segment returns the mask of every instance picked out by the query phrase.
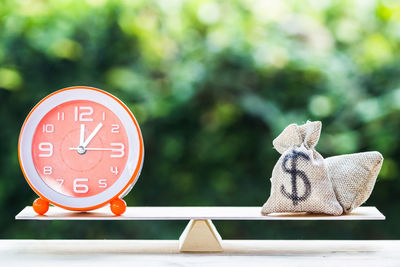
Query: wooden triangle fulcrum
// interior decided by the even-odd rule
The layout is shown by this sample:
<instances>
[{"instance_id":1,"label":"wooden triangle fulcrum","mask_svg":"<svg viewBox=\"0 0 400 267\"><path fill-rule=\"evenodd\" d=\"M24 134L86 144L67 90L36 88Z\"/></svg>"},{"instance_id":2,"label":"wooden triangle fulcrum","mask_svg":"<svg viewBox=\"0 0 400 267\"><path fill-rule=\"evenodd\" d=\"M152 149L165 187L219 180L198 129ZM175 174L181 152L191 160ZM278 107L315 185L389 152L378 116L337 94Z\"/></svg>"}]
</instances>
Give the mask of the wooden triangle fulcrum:
<instances>
[{"instance_id":1,"label":"wooden triangle fulcrum","mask_svg":"<svg viewBox=\"0 0 400 267\"><path fill-rule=\"evenodd\" d=\"M213 224L211 220L207 219L191 219L179 239L179 250L182 252L219 252L223 251L221 243L222 240L220 235Z\"/></svg>"}]
</instances>

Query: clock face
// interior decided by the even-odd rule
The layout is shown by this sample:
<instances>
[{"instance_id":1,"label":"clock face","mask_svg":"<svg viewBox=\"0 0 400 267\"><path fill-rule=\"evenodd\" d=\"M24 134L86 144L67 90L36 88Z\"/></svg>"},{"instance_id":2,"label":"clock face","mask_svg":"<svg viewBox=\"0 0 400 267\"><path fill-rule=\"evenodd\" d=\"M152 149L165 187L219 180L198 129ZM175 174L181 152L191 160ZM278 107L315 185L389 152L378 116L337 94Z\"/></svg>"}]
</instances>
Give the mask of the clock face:
<instances>
[{"instance_id":1,"label":"clock face","mask_svg":"<svg viewBox=\"0 0 400 267\"><path fill-rule=\"evenodd\" d=\"M110 187L120 176L127 162L127 151L129 151L129 145L126 131L124 126L120 120L111 110L100 104L89 100L76 100L63 103L48 112L39 123L33 136L32 149L32 157L36 170L43 181L54 190L68 196L79 197L86 197L98 194Z\"/></svg>"},{"instance_id":2,"label":"clock face","mask_svg":"<svg viewBox=\"0 0 400 267\"><path fill-rule=\"evenodd\" d=\"M115 198L125 195L133 186L139 177L143 162L144 150L143 140L138 123L128 108L116 97L104 91L89 87L71 87L54 92L46 97L35 106L26 118L21 130L18 147L18 154L21 168L27 181L33 190L42 198L57 206L72 210L91 210L105 205Z\"/></svg>"}]
</instances>

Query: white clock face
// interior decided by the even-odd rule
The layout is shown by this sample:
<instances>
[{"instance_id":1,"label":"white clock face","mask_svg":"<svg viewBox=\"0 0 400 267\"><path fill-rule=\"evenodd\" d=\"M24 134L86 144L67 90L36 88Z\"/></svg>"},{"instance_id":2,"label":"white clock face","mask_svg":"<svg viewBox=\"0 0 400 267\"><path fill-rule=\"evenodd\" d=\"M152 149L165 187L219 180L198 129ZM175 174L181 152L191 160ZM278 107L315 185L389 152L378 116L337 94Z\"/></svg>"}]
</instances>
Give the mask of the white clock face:
<instances>
[{"instance_id":1,"label":"white clock face","mask_svg":"<svg viewBox=\"0 0 400 267\"><path fill-rule=\"evenodd\" d=\"M143 142L139 127L131 112L117 99L113 96L97 89L84 87L75 87L58 91L42 100L32 111L25 122L20 135L19 151L21 166L30 185L38 194L54 204L71 209L89 209L106 203L115 197L120 195L130 186L135 183L140 173L143 161Z\"/></svg>"}]
</instances>

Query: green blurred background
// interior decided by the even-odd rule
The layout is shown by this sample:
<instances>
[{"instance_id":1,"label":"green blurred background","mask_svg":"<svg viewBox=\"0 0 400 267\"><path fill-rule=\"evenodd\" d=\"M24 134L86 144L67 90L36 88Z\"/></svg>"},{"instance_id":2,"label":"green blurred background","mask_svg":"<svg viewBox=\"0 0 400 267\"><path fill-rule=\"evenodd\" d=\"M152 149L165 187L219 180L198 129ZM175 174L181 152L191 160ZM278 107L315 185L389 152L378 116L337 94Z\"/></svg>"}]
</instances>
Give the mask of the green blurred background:
<instances>
[{"instance_id":1,"label":"green blurred background","mask_svg":"<svg viewBox=\"0 0 400 267\"><path fill-rule=\"evenodd\" d=\"M138 120L144 136L146 154L142 174L137 184L125 199L130 206L262 206L269 194L269 178L279 154L272 149L272 140L289 122L304 123L307 119L323 121L323 131L317 150L325 157L339 154L375 150L380 151L386 159L372 195L366 204L376 206L388 217L385 222L215 222L223 238L284 239L400 239L400 183L399 177L400 87L400 6L399 1L252 1L152 1L92 0L28 1L0 0L0 148L0 238L177 238L187 222L41 222L15 221L14 217L25 205L30 205L36 196L24 179L18 163L17 144L20 127L31 108L46 95L64 87L82 85L97 87L109 91L127 104Z\"/></svg>"}]
</instances>

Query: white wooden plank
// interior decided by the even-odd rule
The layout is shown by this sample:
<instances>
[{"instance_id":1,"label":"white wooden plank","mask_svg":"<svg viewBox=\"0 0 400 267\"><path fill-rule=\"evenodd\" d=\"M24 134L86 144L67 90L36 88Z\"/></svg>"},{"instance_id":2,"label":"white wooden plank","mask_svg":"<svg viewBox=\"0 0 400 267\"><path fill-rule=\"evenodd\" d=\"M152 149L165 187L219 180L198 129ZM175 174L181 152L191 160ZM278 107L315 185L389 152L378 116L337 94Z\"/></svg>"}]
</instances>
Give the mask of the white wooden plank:
<instances>
[{"instance_id":1,"label":"white wooden plank","mask_svg":"<svg viewBox=\"0 0 400 267\"><path fill-rule=\"evenodd\" d=\"M295 213L277 213L266 216L261 215L261 207L128 207L125 213L121 216L115 216L107 206L103 208L88 212L77 212L69 211L56 207L50 207L49 211L44 216L40 216L35 213L31 206L27 206L16 217L17 220L183 220L200 219L223 220L384 220L385 216L375 207L360 207L356 209L350 214L338 216L323 215L319 214Z\"/></svg>"}]
</instances>

